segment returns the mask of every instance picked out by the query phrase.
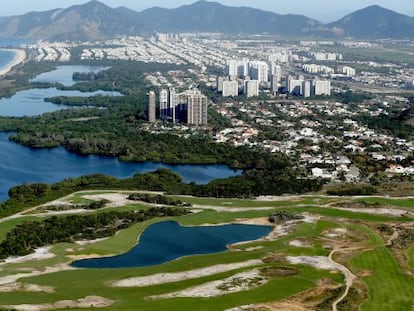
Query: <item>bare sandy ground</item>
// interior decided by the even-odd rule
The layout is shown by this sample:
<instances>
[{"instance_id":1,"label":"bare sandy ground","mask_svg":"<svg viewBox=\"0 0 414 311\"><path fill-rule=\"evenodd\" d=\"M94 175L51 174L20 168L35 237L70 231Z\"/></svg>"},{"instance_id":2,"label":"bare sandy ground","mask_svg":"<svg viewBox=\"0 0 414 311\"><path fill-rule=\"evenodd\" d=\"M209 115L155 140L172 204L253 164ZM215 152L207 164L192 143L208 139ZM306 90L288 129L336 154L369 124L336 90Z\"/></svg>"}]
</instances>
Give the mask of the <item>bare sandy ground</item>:
<instances>
[{"instance_id":1,"label":"bare sandy ground","mask_svg":"<svg viewBox=\"0 0 414 311\"><path fill-rule=\"evenodd\" d=\"M336 265L331 262L328 257L320 256L287 256L286 259L292 264L296 264L294 265L301 264L307 265L323 270L339 270L339 265Z\"/></svg>"},{"instance_id":2,"label":"bare sandy ground","mask_svg":"<svg viewBox=\"0 0 414 311\"><path fill-rule=\"evenodd\" d=\"M9 257L4 260L4 262L0 263L0 265L28 262L28 261L41 260L52 258L56 256L56 255L50 252L51 247L50 246L48 247L43 247L36 249L36 251L32 254L26 255L28 256L14 257Z\"/></svg>"},{"instance_id":3,"label":"bare sandy ground","mask_svg":"<svg viewBox=\"0 0 414 311\"><path fill-rule=\"evenodd\" d=\"M109 299L98 296L89 296L76 300L64 300L53 303L37 304L6 305L0 307L21 311L35 311L54 310L72 308L83 308L87 309L92 308L103 308L111 306L115 302Z\"/></svg>"},{"instance_id":4,"label":"bare sandy ground","mask_svg":"<svg viewBox=\"0 0 414 311\"><path fill-rule=\"evenodd\" d=\"M299 247L308 247L310 246L302 241L298 240L290 240L288 244L292 246Z\"/></svg>"},{"instance_id":5,"label":"bare sandy ground","mask_svg":"<svg viewBox=\"0 0 414 311\"><path fill-rule=\"evenodd\" d=\"M0 71L0 76L2 76L10 72L13 67L25 61L26 57L26 53L24 50L18 49L13 49L14 52L16 52L16 56L14 57L13 61L8 64L7 67L6 67L1 70Z\"/></svg>"},{"instance_id":6,"label":"bare sandy ground","mask_svg":"<svg viewBox=\"0 0 414 311\"><path fill-rule=\"evenodd\" d=\"M110 202L111 203L106 204L106 207L119 207L133 204L133 202L127 199L128 195L127 194L117 193L101 193L103 194L86 195L82 196L83 198L96 201L102 200L106 200Z\"/></svg>"},{"instance_id":7,"label":"bare sandy ground","mask_svg":"<svg viewBox=\"0 0 414 311\"><path fill-rule=\"evenodd\" d=\"M52 293L54 292L54 288L46 286L42 286L34 284L24 283L14 282L16 283L12 283L0 285L0 292L13 292L17 291L30 292L39 292Z\"/></svg>"},{"instance_id":8,"label":"bare sandy ground","mask_svg":"<svg viewBox=\"0 0 414 311\"><path fill-rule=\"evenodd\" d=\"M378 215L384 215L401 217L405 215L409 214L409 212L405 210L401 209L391 208L350 208L332 207L332 208L340 210L356 212L361 213L371 214Z\"/></svg>"},{"instance_id":9,"label":"bare sandy ground","mask_svg":"<svg viewBox=\"0 0 414 311\"><path fill-rule=\"evenodd\" d=\"M147 276L129 278L112 283L114 287L141 287L157 285L185 280L193 279L208 276L242 268L249 267L262 264L263 262L260 260L250 260L248 261L230 264L223 264L197 269L189 270L181 272L167 273L160 273Z\"/></svg>"},{"instance_id":10,"label":"bare sandy ground","mask_svg":"<svg viewBox=\"0 0 414 311\"><path fill-rule=\"evenodd\" d=\"M110 238L108 237L104 237L106 238L101 238L93 240L86 240L76 241L75 243L82 246L90 244L98 243L106 240Z\"/></svg>"},{"instance_id":11,"label":"bare sandy ground","mask_svg":"<svg viewBox=\"0 0 414 311\"><path fill-rule=\"evenodd\" d=\"M213 281L179 291L162 295L150 296L149 299L165 299L177 297L183 297L206 298L244 291L260 286L266 283L267 279L262 275L258 269L253 269L253 270L242 272L225 279Z\"/></svg>"},{"instance_id":12,"label":"bare sandy ground","mask_svg":"<svg viewBox=\"0 0 414 311\"><path fill-rule=\"evenodd\" d=\"M261 211L272 210L275 208L273 207L232 207L220 206L206 205L202 205L194 204L192 208L204 210L206 209L209 210L214 210L218 212L240 212L253 210L256 211Z\"/></svg>"},{"instance_id":13,"label":"bare sandy ground","mask_svg":"<svg viewBox=\"0 0 414 311\"><path fill-rule=\"evenodd\" d=\"M0 277L0 285L8 284L10 283L14 283L18 280L22 278L26 278L31 277L42 275L49 274L62 271L70 270L74 270L76 269L72 267L67 264L60 264L55 266L49 267L47 267L43 270L33 270L30 272L25 273L21 273L10 275L4 277Z\"/></svg>"}]
</instances>

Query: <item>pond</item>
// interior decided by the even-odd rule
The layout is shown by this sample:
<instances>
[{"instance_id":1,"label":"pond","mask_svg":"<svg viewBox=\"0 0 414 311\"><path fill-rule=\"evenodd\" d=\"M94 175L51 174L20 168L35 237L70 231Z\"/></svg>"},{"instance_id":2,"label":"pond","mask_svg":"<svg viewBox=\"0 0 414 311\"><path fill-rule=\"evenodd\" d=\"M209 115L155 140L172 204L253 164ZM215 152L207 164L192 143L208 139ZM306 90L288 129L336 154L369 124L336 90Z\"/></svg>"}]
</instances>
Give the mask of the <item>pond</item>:
<instances>
[{"instance_id":1,"label":"pond","mask_svg":"<svg viewBox=\"0 0 414 311\"><path fill-rule=\"evenodd\" d=\"M139 243L129 251L124 254L116 256L81 260L73 262L72 266L80 268L125 268L149 266L161 264L185 256L223 252L227 250L227 245L240 242L256 240L267 235L272 231L273 227L269 226L257 225L229 224L217 226L208 226L186 227L182 226L174 221L165 221L150 225L142 234L139 239Z\"/></svg>"}]
</instances>

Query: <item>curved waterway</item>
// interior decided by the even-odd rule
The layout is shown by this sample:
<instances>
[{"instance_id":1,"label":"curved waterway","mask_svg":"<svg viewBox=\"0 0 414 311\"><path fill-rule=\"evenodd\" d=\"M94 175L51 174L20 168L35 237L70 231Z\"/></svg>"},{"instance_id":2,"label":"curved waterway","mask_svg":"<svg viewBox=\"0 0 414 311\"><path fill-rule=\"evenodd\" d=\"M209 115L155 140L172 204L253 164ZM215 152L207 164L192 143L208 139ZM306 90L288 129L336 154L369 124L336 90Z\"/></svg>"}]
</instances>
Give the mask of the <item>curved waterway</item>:
<instances>
[{"instance_id":1,"label":"curved waterway","mask_svg":"<svg viewBox=\"0 0 414 311\"><path fill-rule=\"evenodd\" d=\"M185 256L223 252L227 250L227 245L240 242L256 240L269 234L272 230L272 226L233 224L214 226L184 227L173 221L166 221L150 225L142 234L139 239L139 243L129 251L124 254L116 256L82 260L73 262L72 266L80 268L126 268L148 266L160 264Z\"/></svg>"}]
</instances>

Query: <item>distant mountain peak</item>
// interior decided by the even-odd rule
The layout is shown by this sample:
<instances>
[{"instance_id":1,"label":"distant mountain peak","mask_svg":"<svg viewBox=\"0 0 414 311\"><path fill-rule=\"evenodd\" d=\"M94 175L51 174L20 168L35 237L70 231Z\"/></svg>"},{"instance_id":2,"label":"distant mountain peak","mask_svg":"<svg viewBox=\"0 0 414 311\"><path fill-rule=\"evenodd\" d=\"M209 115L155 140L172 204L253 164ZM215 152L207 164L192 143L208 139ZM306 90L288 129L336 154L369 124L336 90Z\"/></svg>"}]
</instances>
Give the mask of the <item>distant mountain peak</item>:
<instances>
[{"instance_id":1,"label":"distant mountain peak","mask_svg":"<svg viewBox=\"0 0 414 311\"><path fill-rule=\"evenodd\" d=\"M414 18L393 11L382 7L378 5L373 5L362 9L358 10L347 15L343 18L335 22L328 25L333 30L345 36L349 36L372 39L379 38L414 38Z\"/></svg>"},{"instance_id":2,"label":"distant mountain peak","mask_svg":"<svg viewBox=\"0 0 414 311\"><path fill-rule=\"evenodd\" d=\"M283 15L254 8L246 7L230 7L214 1L202 0L172 9L159 8L155 7L139 12L123 7L119 7L114 9L97 0L93 0L80 5L75 5L65 9L59 9L42 12L32 12L24 15L0 19L0 36L7 37L27 37L54 40L96 40L108 38L118 35L139 35L150 34L156 31L169 33L174 32L218 32L232 34L264 34L302 37L307 35L321 37L350 37L374 39L379 38L414 38L414 18L386 9L378 5L373 5L354 12L335 22L326 24L302 15L295 15L291 14Z\"/></svg>"}]
</instances>

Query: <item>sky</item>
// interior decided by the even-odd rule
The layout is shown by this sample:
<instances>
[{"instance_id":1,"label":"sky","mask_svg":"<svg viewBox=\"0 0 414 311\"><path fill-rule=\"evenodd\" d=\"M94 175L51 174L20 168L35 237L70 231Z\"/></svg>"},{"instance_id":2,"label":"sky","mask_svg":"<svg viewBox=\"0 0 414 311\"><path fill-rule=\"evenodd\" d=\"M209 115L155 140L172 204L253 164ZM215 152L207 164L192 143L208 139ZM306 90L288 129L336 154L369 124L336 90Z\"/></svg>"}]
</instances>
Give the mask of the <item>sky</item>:
<instances>
[{"instance_id":1,"label":"sky","mask_svg":"<svg viewBox=\"0 0 414 311\"><path fill-rule=\"evenodd\" d=\"M245 6L257 8L282 14L292 13L297 14L302 14L312 18L327 22L336 20L353 11L367 6L376 4L395 11L412 16L414 16L414 9L413 0L295 0L291 1L285 0L209 0L232 6ZM32 11L41 11L58 8L65 8L75 4L83 4L89 0L8 0L0 0L0 16L20 15ZM149 1L139 0L99 0L111 7L124 6L139 11L150 7L157 6L168 8L174 8L186 4L191 4L197 0L153 0Z\"/></svg>"}]
</instances>

